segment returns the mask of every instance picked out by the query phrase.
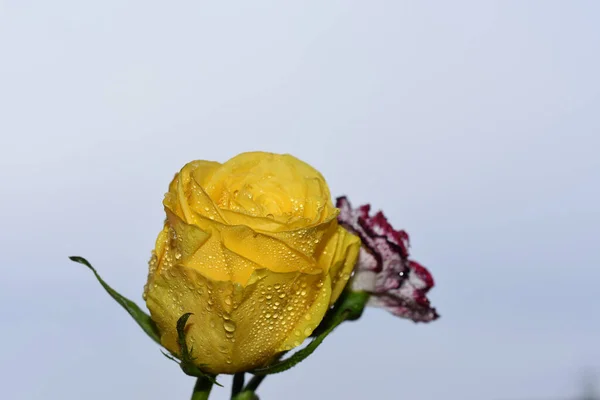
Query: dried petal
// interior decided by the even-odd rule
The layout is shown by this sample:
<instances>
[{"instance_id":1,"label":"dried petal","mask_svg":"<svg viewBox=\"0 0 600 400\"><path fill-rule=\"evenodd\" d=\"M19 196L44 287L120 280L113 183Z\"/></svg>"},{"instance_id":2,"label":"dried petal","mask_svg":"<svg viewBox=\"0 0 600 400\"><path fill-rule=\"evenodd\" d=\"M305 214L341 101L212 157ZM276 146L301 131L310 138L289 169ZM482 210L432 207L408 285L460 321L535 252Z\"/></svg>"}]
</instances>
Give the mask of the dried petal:
<instances>
[{"instance_id":1,"label":"dried petal","mask_svg":"<svg viewBox=\"0 0 600 400\"><path fill-rule=\"evenodd\" d=\"M429 322L439 317L435 309L431 307L426 295L429 290L434 286L433 278L426 268L414 261L408 260L409 236L405 231L393 229L381 211L377 212L374 216L369 216L370 208L368 204L354 209L346 197L338 197L336 206L341 210L338 219L339 223L361 238L362 244L352 283L352 289L366 291L372 294L369 301L369 305L385 308L395 315L418 322Z\"/></svg>"}]
</instances>

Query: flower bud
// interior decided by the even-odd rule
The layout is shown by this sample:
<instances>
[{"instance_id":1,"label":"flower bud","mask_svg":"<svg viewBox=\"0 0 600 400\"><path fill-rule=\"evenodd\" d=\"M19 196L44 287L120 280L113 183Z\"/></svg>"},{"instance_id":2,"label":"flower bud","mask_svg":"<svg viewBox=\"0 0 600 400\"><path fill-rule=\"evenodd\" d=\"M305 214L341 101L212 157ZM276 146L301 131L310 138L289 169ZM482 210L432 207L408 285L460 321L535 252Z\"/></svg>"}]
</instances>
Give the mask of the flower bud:
<instances>
[{"instance_id":1,"label":"flower bud","mask_svg":"<svg viewBox=\"0 0 600 400\"><path fill-rule=\"evenodd\" d=\"M322 175L312 167L292 156L258 152L241 154L222 164L208 161L193 161L184 166L171 183L163 203L167 217L163 229L158 236L150 264L148 280L144 293L147 305L161 335L161 343L175 355L180 352L175 324L183 313L193 313L186 325L187 343L197 364L208 373L235 373L263 366L281 352L298 346L310 335L347 284L358 256L361 240L337 224L338 210L333 206L329 189Z\"/></svg>"}]
</instances>

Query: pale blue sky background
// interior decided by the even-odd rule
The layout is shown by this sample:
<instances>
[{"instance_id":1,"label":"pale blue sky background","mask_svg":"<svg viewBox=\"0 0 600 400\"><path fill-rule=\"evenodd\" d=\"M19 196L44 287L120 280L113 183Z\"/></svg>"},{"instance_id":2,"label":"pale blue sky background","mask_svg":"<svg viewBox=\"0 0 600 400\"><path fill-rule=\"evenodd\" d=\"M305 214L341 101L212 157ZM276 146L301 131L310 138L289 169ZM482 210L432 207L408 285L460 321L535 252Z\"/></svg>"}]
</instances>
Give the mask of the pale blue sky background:
<instances>
[{"instance_id":1,"label":"pale blue sky background","mask_svg":"<svg viewBox=\"0 0 600 400\"><path fill-rule=\"evenodd\" d=\"M415 325L378 310L369 310L359 323L341 327L312 358L288 373L267 379L261 389L262 399L315 399L506 400L558 398L577 395L582 368L600 369L599 263L600 213L600 1L497 1L407 2L393 1L211 2L0 0L0 147L2 275L0 282L0 370L2 399L187 399L194 381L180 372L101 289L87 269L66 259L70 255L85 255L116 289L140 302L150 251L163 220L162 197L173 174L190 159L225 160L242 151L261 150L292 153L323 171L335 195L347 194L355 204L369 202L412 235L412 256L429 267L438 282L430 297L443 316L431 325ZM226 399L229 388L215 390L215 399Z\"/></svg>"}]
</instances>

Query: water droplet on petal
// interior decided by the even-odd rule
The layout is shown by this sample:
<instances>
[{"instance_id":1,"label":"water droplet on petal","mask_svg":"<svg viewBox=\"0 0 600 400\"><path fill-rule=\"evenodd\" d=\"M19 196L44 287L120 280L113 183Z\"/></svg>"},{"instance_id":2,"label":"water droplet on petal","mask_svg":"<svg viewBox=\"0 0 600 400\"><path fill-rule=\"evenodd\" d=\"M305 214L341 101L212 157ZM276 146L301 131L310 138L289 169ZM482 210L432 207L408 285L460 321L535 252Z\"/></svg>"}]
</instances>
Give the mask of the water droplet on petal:
<instances>
[{"instance_id":1,"label":"water droplet on petal","mask_svg":"<svg viewBox=\"0 0 600 400\"><path fill-rule=\"evenodd\" d=\"M236 324L232 321L230 320L226 320L223 325L224 328L226 332L228 332L233 333L234 332L236 328Z\"/></svg>"}]
</instances>

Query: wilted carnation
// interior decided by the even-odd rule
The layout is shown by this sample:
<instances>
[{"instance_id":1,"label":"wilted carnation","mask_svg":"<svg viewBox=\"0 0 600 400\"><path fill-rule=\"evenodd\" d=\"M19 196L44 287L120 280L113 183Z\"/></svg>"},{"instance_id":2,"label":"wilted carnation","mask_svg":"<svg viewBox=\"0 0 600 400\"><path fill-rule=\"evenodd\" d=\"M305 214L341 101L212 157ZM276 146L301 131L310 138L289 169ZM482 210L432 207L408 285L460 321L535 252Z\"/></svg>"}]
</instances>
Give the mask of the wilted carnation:
<instances>
[{"instance_id":1,"label":"wilted carnation","mask_svg":"<svg viewBox=\"0 0 600 400\"><path fill-rule=\"evenodd\" d=\"M407 318L417 322L428 322L439 318L436 310L432 308L426 294L434 285L434 280L428 270L416 262L408 259L409 238L407 233L401 230L394 230L381 211L369 217L370 205L364 205L354 209L346 197L339 197L336 206L341 210L337 220L347 229L361 237L362 244L352 283L352 289L365 291L371 293L368 305L381 307L400 317Z\"/></svg>"}]
</instances>

